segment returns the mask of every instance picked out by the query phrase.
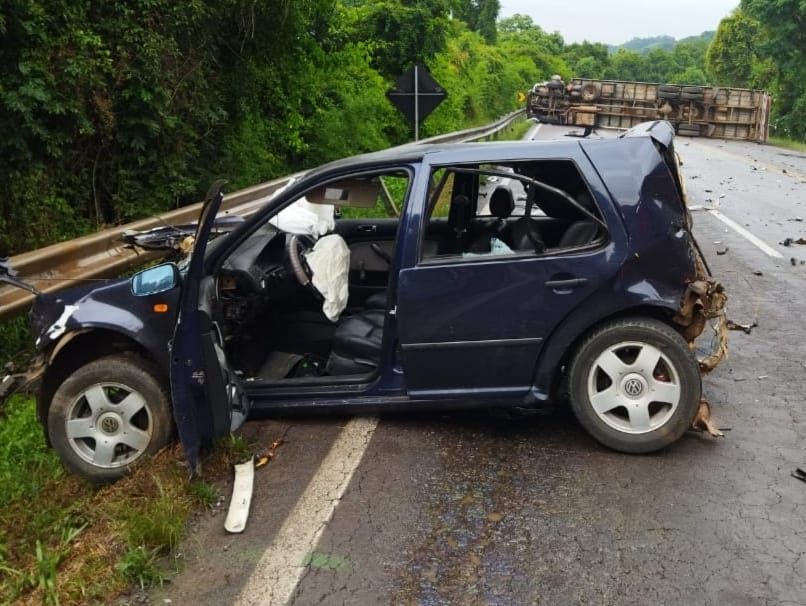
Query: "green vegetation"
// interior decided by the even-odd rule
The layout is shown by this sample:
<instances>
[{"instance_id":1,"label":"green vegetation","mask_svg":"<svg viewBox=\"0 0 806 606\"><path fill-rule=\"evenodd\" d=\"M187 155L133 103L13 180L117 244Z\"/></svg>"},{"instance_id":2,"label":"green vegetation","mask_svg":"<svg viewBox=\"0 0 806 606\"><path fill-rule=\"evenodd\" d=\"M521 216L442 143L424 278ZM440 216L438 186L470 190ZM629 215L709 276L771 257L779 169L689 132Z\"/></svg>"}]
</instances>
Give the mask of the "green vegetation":
<instances>
[{"instance_id":1,"label":"green vegetation","mask_svg":"<svg viewBox=\"0 0 806 606\"><path fill-rule=\"evenodd\" d=\"M61 604L110 603L117 594L133 584L145 586L161 582L166 574L164 556L172 551L183 536L187 517L194 507L203 508L211 506L219 496L215 486L207 481L188 482L181 449L177 447L163 452L115 485L99 488L88 485L78 478L65 475L54 453L46 446L41 428L36 421L34 403L30 398L16 397L8 403L0 429L0 603L41 604ZM253 447L240 437L226 439L204 463L211 479L229 472L231 464L251 456Z\"/></svg>"},{"instance_id":2,"label":"green vegetation","mask_svg":"<svg viewBox=\"0 0 806 606\"><path fill-rule=\"evenodd\" d=\"M333 159L409 141L411 130L384 96L392 81L415 61L426 63L451 95L424 126L423 136L485 122L517 107L516 92L551 74L530 58L530 49L520 49L514 62L508 53L516 50L496 38L497 0L284 0L268 3L135 0L125 3L11 0L0 17L0 126L6 135L0 143L0 171L8 188L0 201L0 257L90 232L103 224L120 223L200 199L213 177L226 176L235 189Z\"/></svg>"},{"instance_id":3,"label":"green vegetation","mask_svg":"<svg viewBox=\"0 0 806 606\"><path fill-rule=\"evenodd\" d=\"M708 56L708 67L716 84L731 84L769 90L774 96L772 132L776 136L804 141L806 137L806 5L798 0L742 0L738 9L721 21Z\"/></svg>"},{"instance_id":4,"label":"green vegetation","mask_svg":"<svg viewBox=\"0 0 806 606\"><path fill-rule=\"evenodd\" d=\"M796 141L781 137L771 136L769 140L770 144L780 147L803 153L806 153L806 142Z\"/></svg>"}]
</instances>

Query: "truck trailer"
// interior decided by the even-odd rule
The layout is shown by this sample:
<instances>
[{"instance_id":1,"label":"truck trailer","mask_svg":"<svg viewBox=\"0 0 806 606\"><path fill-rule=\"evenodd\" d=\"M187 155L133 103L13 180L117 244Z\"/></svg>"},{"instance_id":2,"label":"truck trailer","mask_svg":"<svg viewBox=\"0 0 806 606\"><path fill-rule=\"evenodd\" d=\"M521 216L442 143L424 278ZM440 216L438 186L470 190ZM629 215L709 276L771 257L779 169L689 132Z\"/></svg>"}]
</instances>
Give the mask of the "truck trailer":
<instances>
[{"instance_id":1,"label":"truck trailer","mask_svg":"<svg viewBox=\"0 0 806 606\"><path fill-rule=\"evenodd\" d=\"M587 129L604 128L628 129L642 122L659 119L672 123L678 135L747 140L763 143L767 141L772 98L764 91L728 87L683 85L574 78L567 84L557 75L550 80L535 84L527 95L526 107L527 115L544 123L581 126Z\"/></svg>"}]
</instances>

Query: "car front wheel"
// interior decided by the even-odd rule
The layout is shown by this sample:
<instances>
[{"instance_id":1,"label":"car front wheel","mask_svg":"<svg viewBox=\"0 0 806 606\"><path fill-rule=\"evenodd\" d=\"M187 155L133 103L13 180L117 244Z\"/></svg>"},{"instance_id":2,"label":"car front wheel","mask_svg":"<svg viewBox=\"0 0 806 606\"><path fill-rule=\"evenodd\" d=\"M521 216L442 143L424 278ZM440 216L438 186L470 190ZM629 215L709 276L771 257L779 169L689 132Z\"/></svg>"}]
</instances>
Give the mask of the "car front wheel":
<instances>
[{"instance_id":1,"label":"car front wheel","mask_svg":"<svg viewBox=\"0 0 806 606\"><path fill-rule=\"evenodd\" d=\"M618 451L630 453L644 453L662 449L677 440L689 427L697 411L701 392L701 381L697 361L682 336L671 327L655 319L635 318L611 322L593 331L580 346L571 364L569 382L571 405L578 420L591 435L603 444Z\"/></svg>"},{"instance_id":2,"label":"car front wheel","mask_svg":"<svg viewBox=\"0 0 806 606\"><path fill-rule=\"evenodd\" d=\"M114 355L95 360L78 369L63 382L53 396L48 414L48 431L51 442L67 469L97 483L114 481L127 473L134 464L155 453L169 442L172 426L169 398L155 368L145 360L132 355Z\"/></svg>"}]
</instances>

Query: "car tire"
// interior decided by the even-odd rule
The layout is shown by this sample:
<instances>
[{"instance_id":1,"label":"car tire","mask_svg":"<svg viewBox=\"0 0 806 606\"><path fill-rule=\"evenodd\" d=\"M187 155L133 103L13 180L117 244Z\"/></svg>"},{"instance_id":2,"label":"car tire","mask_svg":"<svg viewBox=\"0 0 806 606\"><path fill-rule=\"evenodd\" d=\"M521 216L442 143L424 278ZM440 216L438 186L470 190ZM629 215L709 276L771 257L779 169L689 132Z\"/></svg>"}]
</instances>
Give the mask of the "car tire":
<instances>
[{"instance_id":1,"label":"car tire","mask_svg":"<svg viewBox=\"0 0 806 606\"><path fill-rule=\"evenodd\" d=\"M75 371L58 387L51 401L47 416L48 434L52 445L69 471L80 475L97 484L112 482L127 474L135 465L158 451L168 443L171 437L173 425L168 389L155 366L137 355L113 355L94 360Z\"/></svg>"},{"instance_id":2,"label":"car tire","mask_svg":"<svg viewBox=\"0 0 806 606\"><path fill-rule=\"evenodd\" d=\"M572 408L581 425L598 441L609 448L626 453L648 453L667 447L678 439L690 426L698 409L701 393L701 379L697 360L679 332L661 321L649 318L633 318L610 322L593 330L577 350L569 370L569 394Z\"/></svg>"}]
</instances>

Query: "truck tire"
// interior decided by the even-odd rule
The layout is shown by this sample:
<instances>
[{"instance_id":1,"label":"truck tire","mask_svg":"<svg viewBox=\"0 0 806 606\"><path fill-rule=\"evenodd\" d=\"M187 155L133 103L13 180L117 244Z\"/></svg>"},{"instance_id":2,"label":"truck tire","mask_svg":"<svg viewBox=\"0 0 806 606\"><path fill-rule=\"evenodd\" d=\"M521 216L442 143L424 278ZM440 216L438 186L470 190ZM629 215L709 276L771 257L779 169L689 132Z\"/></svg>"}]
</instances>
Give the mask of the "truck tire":
<instances>
[{"instance_id":1,"label":"truck tire","mask_svg":"<svg viewBox=\"0 0 806 606\"><path fill-rule=\"evenodd\" d=\"M569 375L569 394L572 408L581 425L596 439L607 447L626 453L647 453L667 447L678 439L690 426L698 410L701 393L701 378L696 358L679 332L663 322L652 318L636 317L609 322L593 330L579 347L571 363Z\"/></svg>"},{"instance_id":2,"label":"truck tire","mask_svg":"<svg viewBox=\"0 0 806 606\"><path fill-rule=\"evenodd\" d=\"M658 99L671 100L678 100L680 97L680 87L672 85L659 85L657 88L657 92L656 96Z\"/></svg>"},{"instance_id":3,"label":"truck tire","mask_svg":"<svg viewBox=\"0 0 806 606\"><path fill-rule=\"evenodd\" d=\"M704 91L699 87L683 87L680 96L681 100L688 101L704 101Z\"/></svg>"},{"instance_id":4,"label":"truck tire","mask_svg":"<svg viewBox=\"0 0 806 606\"><path fill-rule=\"evenodd\" d=\"M601 84L593 82L590 82L583 85L580 92L582 100L588 103L595 101L600 96L601 90Z\"/></svg>"}]
</instances>

